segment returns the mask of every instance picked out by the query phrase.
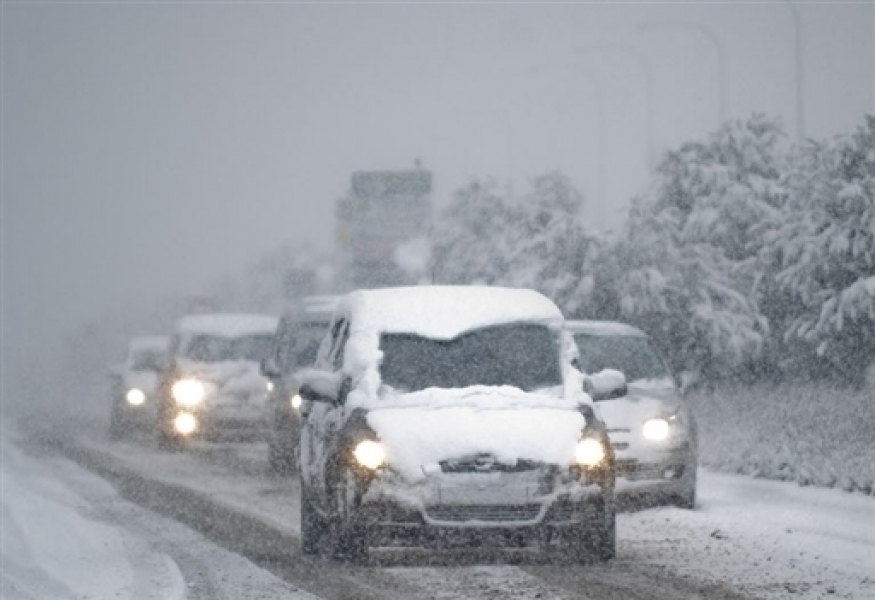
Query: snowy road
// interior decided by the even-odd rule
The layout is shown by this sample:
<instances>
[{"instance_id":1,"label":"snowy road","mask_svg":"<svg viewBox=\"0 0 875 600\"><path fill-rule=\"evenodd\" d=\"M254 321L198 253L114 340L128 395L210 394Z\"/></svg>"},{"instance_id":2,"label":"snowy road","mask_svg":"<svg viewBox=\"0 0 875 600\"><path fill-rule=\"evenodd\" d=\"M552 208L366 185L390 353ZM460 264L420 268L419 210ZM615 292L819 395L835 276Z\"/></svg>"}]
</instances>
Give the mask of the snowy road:
<instances>
[{"instance_id":1,"label":"snowy road","mask_svg":"<svg viewBox=\"0 0 875 600\"><path fill-rule=\"evenodd\" d=\"M93 475L66 467L63 459L40 460L56 469L50 474L97 507L110 525L125 524L121 531L132 539L146 540L147 549L165 558L129 559L131 563L153 564L164 591L152 596L129 592L121 598L173 598L171 564L176 564L192 598L224 596L198 594L198 589L220 588L227 598L251 598L295 597L300 587L324 598L788 598L875 598L875 502L871 497L704 472L700 474L700 506L694 511L658 508L619 516L618 558L605 566L585 566L549 563L528 553L510 551L490 554L403 552L378 552L369 567L353 567L300 555L298 538L298 487L295 479L268 476L263 445L247 444L224 446L204 444L185 454L164 454L153 449L150 443L110 443L77 441L64 452L116 484L123 496L174 519L164 518L123 500ZM260 582L263 594L247 596L228 592L250 578ZM179 543L184 536L198 540L199 545ZM235 564L234 568L217 568L217 564ZM34 460L16 453L18 461ZM140 514L136 520L124 515Z\"/></svg>"}]
</instances>

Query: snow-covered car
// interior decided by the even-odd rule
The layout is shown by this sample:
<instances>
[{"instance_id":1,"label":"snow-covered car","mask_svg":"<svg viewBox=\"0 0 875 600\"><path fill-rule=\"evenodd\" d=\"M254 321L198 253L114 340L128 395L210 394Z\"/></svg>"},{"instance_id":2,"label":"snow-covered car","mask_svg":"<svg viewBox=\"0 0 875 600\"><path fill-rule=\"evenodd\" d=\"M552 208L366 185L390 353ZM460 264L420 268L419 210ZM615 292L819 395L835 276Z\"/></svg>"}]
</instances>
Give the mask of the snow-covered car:
<instances>
[{"instance_id":1,"label":"snow-covered car","mask_svg":"<svg viewBox=\"0 0 875 600\"><path fill-rule=\"evenodd\" d=\"M302 546L305 553L322 552L357 560L367 556L370 547L401 546L443 547L457 545L535 546L546 552L557 549L579 561L608 560L615 552L614 461L605 426L596 418L590 397L582 391L583 375L572 366L573 345L562 333L563 317L553 302L535 291L484 287L424 286L354 292L341 298L314 367L300 375L305 421L300 445Z\"/></svg>"},{"instance_id":2,"label":"snow-covered car","mask_svg":"<svg viewBox=\"0 0 875 600\"><path fill-rule=\"evenodd\" d=\"M195 437L212 439L243 438L259 438L263 436L265 421L265 401L268 390L268 380L260 374L259 365L270 351L278 320L273 316L240 314L208 314L183 317L177 323L171 339L170 366L162 381L159 396L157 431L159 446L166 448L181 447L185 441Z\"/></svg>"},{"instance_id":3,"label":"snow-covered car","mask_svg":"<svg viewBox=\"0 0 875 600\"><path fill-rule=\"evenodd\" d=\"M579 366L583 372L593 374L609 370L620 371L624 376L629 392L619 397L615 394L593 394L598 412L606 424L616 458L618 498L650 504L672 504L693 509L696 496L696 473L698 461L696 422L671 372L645 332L624 323L597 321L568 321L565 326L575 340L579 354Z\"/></svg>"},{"instance_id":4,"label":"snow-covered car","mask_svg":"<svg viewBox=\"0 0 875 600\"><path fill-rule=\"evenodd\" d=\"M314 364L322 340L326 335L337 301L337 296L310 296L304 298L294 307L281 316L274 341L272 352L262 363L261 373L270 380L267 407L268 460L272 470L279 473L286 473L296 470L298 463L298 449L302 419L300 411L302 401L299 393L298 371Z\"/></svg>"},{"instance_id":5,"label":"snow-covered car","mask_svg":"<svg viewBox=\"0 0 875 600\"><path fill-rule=\"evenodd\" d=\"M166 368L169 339L161 336L135 337L129 343L124 363L111 371L109 437L116 440L120 439L136 429L147 429L154 425L157 412L157 395L160 373Z\"/></svg>"}]
</instances>

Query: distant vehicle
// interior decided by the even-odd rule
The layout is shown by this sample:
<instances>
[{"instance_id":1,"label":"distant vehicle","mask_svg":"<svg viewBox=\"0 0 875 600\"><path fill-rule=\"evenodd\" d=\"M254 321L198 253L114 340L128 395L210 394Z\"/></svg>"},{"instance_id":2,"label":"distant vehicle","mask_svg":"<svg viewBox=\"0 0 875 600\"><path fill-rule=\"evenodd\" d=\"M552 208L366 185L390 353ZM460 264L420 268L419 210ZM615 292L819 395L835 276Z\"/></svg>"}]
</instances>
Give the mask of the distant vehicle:
<instances>
[{"instance_id":1,"label":"distant vehicle","mask_svg":"<svg viewBox=\"0 0 875 600\"><path fill-rule=\"evenodd\" d=\"M268 438L268 455L270 467L277 473L286 473L296 471L298 463L298 449L302 419L300 411L302 402L299 392L298 371L314 364L321 342L325 338L338 296L310 296L302 299L298 305L283 314L279 322L272 351L262 363L261 373L270 380L270 389L267 400Z\"/></svg>"},{"instance_id":2,"label":"distant vehicle","mask_svg":"<svg viewBox=\"0 0 875 600\"><path fill-rule=\"evenodd\" d=\"M688 508L694 508L696 493L696 473L698 462L697 427L693 415L667 365L643 331L622 323L594 321L567 321L566 328L573 336L579 351L580 368L586 373L598 373L605 369L614 369L623 373L628 386L628 394L614 398L609 394L595 395L597 409L606 424L617 460L617 494L624 499L638 500L648 504L672 504Z\"/></svg>"},{"instance_id":3,"label":"distant vehicle","mask_svg":"<svg viewBox=\"0 0 875 600\"><path fill-rule=\"evenodd\" d=\"M259 373L259 363L269 354L278 320L272 316L218 313L183 317L178 321L171 339L170 366L162 381L159 396L157 431L159 446L166 449L181 448L187 440L197 437L217 440L230 438L247 439L258 438L263 435L265 402L269 381Z\"/></svg>"},{"instance_id":4,"label":"distant vehicle","mask_svg":"<svg viewBox=\"0 0 875 600\"><path fill-rule=\"evenodd\" d=\"M548 552L557 549L581 561L610 559L615 552L614 473L613 455L604 425L595 417L590 397L582 391L583 377L570 363L572 354L564 345L561 313L549 299L534 291L483 287L425 286L352 292L341 299L313 369L301 373L304 425L301 441L301 528L303 552L313 555L324 548L334 555L358 560L367 556L370 546L532 545Z\"/></svg>"},{"instance_id":5,"label":"distant vehicle","mask_svg":"<svg viewBox=\"0 0 875 600\"><path fill-rule=\"evenodd\" d=\"M157 393L160 374L166 367L169 338L157 336L135 338L130 341L124 363L111 372L111 399L109 433L110 438L114 440L121 439L136 429L146 429L154 426L157 412Z\"/></svg>"}]
</instances>

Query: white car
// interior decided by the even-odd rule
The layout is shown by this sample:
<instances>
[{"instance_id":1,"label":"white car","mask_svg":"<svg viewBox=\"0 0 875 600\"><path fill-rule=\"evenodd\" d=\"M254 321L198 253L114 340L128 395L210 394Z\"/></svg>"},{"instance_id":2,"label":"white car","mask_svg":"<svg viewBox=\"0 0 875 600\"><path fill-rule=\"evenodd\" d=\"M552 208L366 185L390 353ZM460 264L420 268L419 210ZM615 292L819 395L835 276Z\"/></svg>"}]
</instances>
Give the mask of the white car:
<instances>
[{"instance_id":1,"label":"white car","mask_svg":"<svg viewBox=\"0 0 875 600\"><path fill-rule=\"evenodd\" d=\"M667 365L643 331L624 323L595 321L567 321L566 326L578 346L580 369L586 373L598 373L608 369L622 372L628 387L627 394L595 394L596 408L607 426L617 464L617 492L620 499L647 504L672 504L687 508L694 508L696 493L696 473L698 461L696 422Z\"/></svg>"},{"instance_id":2,"label":"white car","mask_svg":"<svg viewBox=\"0 0 875 600\"><path fill-rule=\"evenodd\" d=\"M129 343L124 363L111 373L111 399L109 431L110 438L115 440L120 439L135 429L151 428L155 422L157 411L157 394L160 375L166 366L169 338L160 336L134 338Z\"/></svg>"},{"instance_id":3,"label":"white car","mask_svg":"<svg viewBox=\"0 0 875 600\"><path fill-rule=\"evenodd\" d=\"M302 546L305 553L327 552L352 559L364 558L372 546L533 545L544 551L559 550L579 561L610 559L615 551L614 481L613 456L603 424L595 417L591 399L582 389L583 375L572 366L573 346L562 334L563 317L553 302L535 291L484 287L422 286L353 292L340 300L314 368L301 374L302 412L306 415L300 444Z\"/></svg>"},{"instance_id":4,"label":"white car","mask_svg":"<svg viewBox=\"0 0 875 600\"><path fill-rule=\"evenodd\" d=\"M159 396L157 435L160 447L179 448L187 440L197 437L210 439L245 438L262 438L265 422L265 402L270 382L260 373L259 364L269 354L278 321L273 316L241 314L208 314L184 317L178 321L171 339L170 366L163 379Z\"/></svg>"}]
</instances>

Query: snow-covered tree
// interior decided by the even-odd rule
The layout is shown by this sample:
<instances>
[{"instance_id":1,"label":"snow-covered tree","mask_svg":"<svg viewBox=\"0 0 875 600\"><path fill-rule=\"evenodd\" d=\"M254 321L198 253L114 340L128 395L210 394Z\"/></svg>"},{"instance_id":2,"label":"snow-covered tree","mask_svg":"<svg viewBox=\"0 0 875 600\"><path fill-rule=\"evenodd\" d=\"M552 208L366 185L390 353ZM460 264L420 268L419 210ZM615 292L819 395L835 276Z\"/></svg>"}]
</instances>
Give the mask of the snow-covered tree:
<instances>
[{"instance_id":1,"label":"snow-covered tree","mask_svg":"<svg viewBox=\"0 0 875 600\"><path fill-rule=\"evenodd\" d=\"M614 317L641 325L655 337L677 367L708 377L724 376L749 368L761 353L768 327L754 300L755 258L760 245L760 224L777 216L786 196L780 182L784 161L781 130L777 123L757 114L747 120L729 122L703 141L691 141L667 155L658 168L658 178L648 193L633 202L625 232L608 256L614 272L614 300L618 305Z\"/></svg>"},{"instance_id":2,"label":"snow-covered tree","mask_svg":"<svg viewBox=\"0 0 875 600\"><path fill-rule=\"evenodd\" d=\"M787 207L766 232L762 255L773 279L769 290L784 301L782 308L785 340L799 350L800 346L810 351L809 360L803 362L809 368L825 363L854 381L863 377L866 366L875 363L875 117L868 116L864 124L854 133L823 142L810 142L800 149L786 178L789 200Z\"/></svg>"}]
</instances>

